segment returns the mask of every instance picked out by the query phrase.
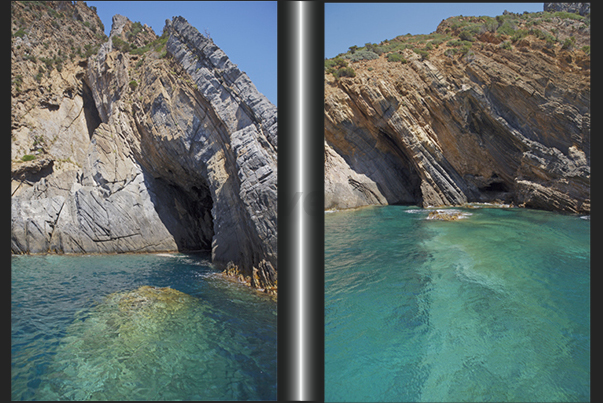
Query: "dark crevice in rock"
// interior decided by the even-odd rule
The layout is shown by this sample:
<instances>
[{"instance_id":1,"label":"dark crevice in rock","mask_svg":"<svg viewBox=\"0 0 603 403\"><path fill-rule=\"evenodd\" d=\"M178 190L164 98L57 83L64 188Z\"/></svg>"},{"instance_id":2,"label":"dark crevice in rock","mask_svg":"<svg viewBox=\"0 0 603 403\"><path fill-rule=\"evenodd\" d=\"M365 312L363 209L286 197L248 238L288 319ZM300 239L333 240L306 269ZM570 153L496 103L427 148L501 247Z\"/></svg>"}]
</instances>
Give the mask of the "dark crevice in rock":
<instances>
[{"instance_id":1,"label":"dark crevice in rock","mask_svg":"<svg viewBox=\"0 0 603 403\"><path fill-rule=\"evenodd\" d=\"M53 173L54 160L46 157L43 157L32 162L23 163L11 172L11 179L23 182L35 183L39 181L43 178Z\"/></svg>"},{"instance_id":2,"label":"dark crevice in rock","mask_svg":"<svg viewBox=\"0 0 603 403\"><path fill-rule=\"evenodd\" d=\"M50 111L57 111L60 107L60 105L50 103L46 102L42 102L40 106L42 107L40 108L45 108L49 110Z\"/></svg>"},{"instance_id":3,"label":"dark crevice in rock","mask_svg":"<svg viewBox=\"0 0 603 403\"><path fill-rule=\"evenodd\" d=\"M493 182L488 185L479 189L482 192L508 192L509 190L508 186L503 182Z\"/></svg>"},{"instance_id":4,"label":"dark crevice in rock","mask_svg":"<svg viewBox=\"0 0 603 403\"><path fill-rule=\"evenodd\" d=\"M90 88L83 79L82 82L82 87L83 109L89 136L91 138L94 131L102 122L93 97L92 92Z\"/></svg>"},{"instance_id":5,"label":"dark crevice in rock","mask_svg":"<svg viewBox=\"0 0 603 403\"><path fill-rule=\"evenodd\" d=\"M407 195L397 195L399 199L388 201L392 204L413 204L422 203L421 188L420 189L421 179L412 162L412 160L407 154L404 149L391 133L379 128L380 139L386 143L389 149L394 151L394 154L397 158L399 166L398 173L401 178L401 183L406 191ZM381 188L377 182L377 184L381 191Z\"/></svg>"},{"instance_id":6,"label":"dark crevice in rock","mask_svg":"<svg viewBox=\"0 0 603 403\"><path fill-rule=\"evenodd\" d=\"M211 213L213 203L208 187L200 183L193 186L188 191L162 178L154 178L148 174L144 174L144 180L149 190L149 194L159 218L173 237L180 251L192 251L211 250L213 234L213 219Z\"/></svg>"}]
</instances>

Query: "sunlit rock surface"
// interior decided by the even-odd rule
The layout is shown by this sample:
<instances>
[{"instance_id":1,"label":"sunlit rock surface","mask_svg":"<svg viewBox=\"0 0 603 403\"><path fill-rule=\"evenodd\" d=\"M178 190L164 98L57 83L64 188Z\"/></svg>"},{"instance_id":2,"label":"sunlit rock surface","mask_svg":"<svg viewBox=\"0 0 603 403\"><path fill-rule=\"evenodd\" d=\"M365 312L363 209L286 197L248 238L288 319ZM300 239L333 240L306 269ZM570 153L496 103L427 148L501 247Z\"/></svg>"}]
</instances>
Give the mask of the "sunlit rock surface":
<instances>
[{"instance_id":1,"label":"sunlit rock surface","mask_svg":"<svg viewBox=\"0 0 603 403\"><path fill-rule=\"evenodd\" d=\"M52 2L45 5L13 3L12 29L16 35L22 21L37 28L13 37L12 72L11 252L16 253L102 253L212 250L212 262L221 270L233 264L249 284L264 288L276 286L277 204L277 110L212 40L203 36L181 16L167 21L161 38L146 26L116 14L109 39L99 32L100 21L94 10L79 2L74 5ZM52 54L65 55L59 69L42 62ZM46 14L46 8L63 13L61 26ZM90 53L68 55L75 40ZM34 78L29 71L45 71Z\"/></svg>"},{"instance_id":2,"label":"sunlit rock surface","mask_svg":"<svg viewBox=\"0 0 603 403\"><path fill-rule=\"evenodd\" d=\"M373 46L385 48L396 42L401 49L392 54L403 61L390 62L386 52L371 60L347 61L356 76L335 78L330 72L325 72L325 209L385 204L418 204L424 207L462 205L468 202L497 202L541 209L583 214L590 212L590 20L528 13L521 15L505 15L487 22L483 17L454 17L443 21L432 36L403 35ZM503 22L514 20L513 35L496 32ZM477 33L463 34L470 39L462 43L459 37L468 26L477 26Z\"/></svg>"}]
</instances>

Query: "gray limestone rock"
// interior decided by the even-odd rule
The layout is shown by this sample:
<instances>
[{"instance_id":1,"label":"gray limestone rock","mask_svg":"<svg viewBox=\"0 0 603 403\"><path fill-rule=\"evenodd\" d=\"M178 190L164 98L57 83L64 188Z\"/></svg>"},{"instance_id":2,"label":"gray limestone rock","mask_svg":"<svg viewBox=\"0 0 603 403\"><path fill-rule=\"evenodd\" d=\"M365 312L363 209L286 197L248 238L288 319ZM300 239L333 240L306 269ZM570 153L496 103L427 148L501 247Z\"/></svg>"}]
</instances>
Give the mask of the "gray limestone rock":
<instances>
[{"instance_id":1,"label":"gray limestone rock","mask_svg":"<svg viewBox=\"0 0 603 403\"><path fill-rule=\"evenodd\" d=\"M48 98L44 105L54 104L52 127L73 126L54 142L51 155L61 155L60 163L49 157L13 168L13 188L11 246L13 253L55 252L60 253L103 253L211 249L213 262L219 269L233 264L250 285L269 290L276 285L277 237L277 110L212 41L202 35L180 16L166 22L168 58L148 57L141 63L137 56L121 52L111 46L111 39L101 46L97 55L90 57L78 72L82 90L73 98ZM131 24L124 16L115 15L110 37L125 35ZM69 139L77 139L77 150L69 151ZM40 116L50 114L46 105ZM129 85L133 80L139 84L136 88Z\"/></svg>"},{"instance_id":2,"label":"gray limestone rock","mask_svg":"<svg viewBox=\"0 0 603 403\"><path fill-rule=\"evenodd\" d=\"M65 198L60 196L37 199L23 199L17 198L12 200L11 207L11 250L15 253L41 253L49 251L50 244L50 240L56 227L56 224L65 202Z\"/></svg>"},{"instance_id":3,"label":"gray limestone rock","mask_svg":"<svg viewBox=\"0 0 603 403\"><path fill-rule=\"evenodd\" d=\"M224 267L230 261L241 267L256 267L262 260L266 260L276 267L276 216L277 198L276 141L277 124L276 109L254 86L245 73L241 72L212 41L201 34L181 17L176 17L171 21L166 21L166 30L170 35L167 45L167 50L193 80L201 97L200 104L212 112L212 116L197 109L189 110L192 123L197 118L200 126L209 127L207 121L218 121L217 133L208 135L205 129L201 131L200 143L191 145L199 151L190 161L196 171L200 172L212 195L214 224L214 243L213 252L214 262ZM167 114L157 107L156 112L160 117ZM195 132L194 123L190 130L187 126L185 131ZM170 103L163 101L164 109ZM171 108L180 107L172 104Z\"/></svg>"}]
</instances>

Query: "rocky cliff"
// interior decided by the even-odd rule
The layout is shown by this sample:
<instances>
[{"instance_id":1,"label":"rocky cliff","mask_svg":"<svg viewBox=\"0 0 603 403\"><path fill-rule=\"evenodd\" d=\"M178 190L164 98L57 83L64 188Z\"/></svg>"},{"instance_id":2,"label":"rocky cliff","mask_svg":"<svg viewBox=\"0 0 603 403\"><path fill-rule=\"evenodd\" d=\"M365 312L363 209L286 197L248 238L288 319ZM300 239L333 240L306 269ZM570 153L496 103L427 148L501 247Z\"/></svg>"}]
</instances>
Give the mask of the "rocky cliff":
<instances>
[{"instance_id":1,"label":"rocky cliff","mask_svg":"<svg viewBox=\"0 0 603 403\"><path fill-rule=\"evenodd\" d=\"M167 21L161 38L145 25L114 15L110 37L103 36L101 23L93 9L80 2L52 2L31 4L12 2L12 183L11 248L13 253L95 253L211 250L214 265L258 288L274 291L276 284L277 110L211 40L203 36L181 16Z\"/></svg>"},{"instance_id":2,"label":"rocky cliff","mask_svg":"<svg viewBox=\"0 0 603 403\"><path fill-rule=\"evenodd\" d=\"M571 13L577 13L583 16L590 14L590 3L544 3L544 11L555 12L559 11L563 11Z\"/></svg>"},{"instance_id":3,"label":"rocky cliff","mask_svg":"<svg viewBox=\"0 0 603 403\"><path fill-rule=\"evenodd\" d=\"M575 213L590 213L590 17L566 12L516 13L495 17L454 17L443 21L431 35L401 36L380 43L351 48L347 53L325 62L325 208L347 208L376 204L416 204L424 206L460 205L469 202L501 201L527 207Z\"/></svg>"}]
</instances>

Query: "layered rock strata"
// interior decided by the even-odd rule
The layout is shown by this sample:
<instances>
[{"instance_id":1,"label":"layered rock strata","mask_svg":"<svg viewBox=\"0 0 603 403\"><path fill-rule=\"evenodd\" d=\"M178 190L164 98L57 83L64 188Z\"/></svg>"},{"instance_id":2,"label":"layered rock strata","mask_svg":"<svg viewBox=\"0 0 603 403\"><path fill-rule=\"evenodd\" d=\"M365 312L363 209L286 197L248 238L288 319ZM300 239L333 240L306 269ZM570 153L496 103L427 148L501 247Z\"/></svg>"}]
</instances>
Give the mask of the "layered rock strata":
<instances>
[{"instance_id":1,"label":"layered rock strata","mask_svg":"<svg viewBox=\"0 0 603 403\"><path fill-rule=\"evenodd\" d=\"M211 250L213 262L218 268L235 267L235 272L253 286L267 288L276 285L276 168L277 126L276 109L212 41L200 34L180 16L167 23L160 39L147 27L115 15L110 37L100 44L97 54L67 64L45 97L31 97L25 120L13 115L13 126L19 129L13 136L11 247L13 253L94 253ZM32 162L21 156L33 151L34 143L45 145ZM23 107L22 89L13 95L15 110ZM52 45L61 48L62 39ZM40 86L30 82L32 90Z\"/></svg>"},{"instance_id":2,"label":"layered rock strata","mask_svg":"<svg viewBox=\"0 0 603 403\"><path fill-rule=\"evenodd\" d=\"M325 209L354 207L377 204L416 204L424 206L445 206L476 202L498 201L528 207L581 214L590 212L590 77L589 28L578 19L544 18L539 28L557 32L558 42L544 41L542 31L522 32L524 38L516 39L482 30L462 53L440 40L439 46L426 45L424 52L411 50L419 38L397 37L408 47L398 52L402 62L389 62L385 53L373 60L349 61L356 77L325 75ZM458 34L464 18L458 17L455 24L444 20L436 33L440 36ZM468 25L479 18L466 17Z\"/></svg>"}]
</instances>

